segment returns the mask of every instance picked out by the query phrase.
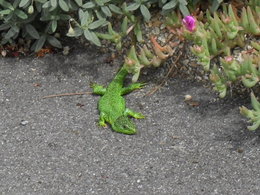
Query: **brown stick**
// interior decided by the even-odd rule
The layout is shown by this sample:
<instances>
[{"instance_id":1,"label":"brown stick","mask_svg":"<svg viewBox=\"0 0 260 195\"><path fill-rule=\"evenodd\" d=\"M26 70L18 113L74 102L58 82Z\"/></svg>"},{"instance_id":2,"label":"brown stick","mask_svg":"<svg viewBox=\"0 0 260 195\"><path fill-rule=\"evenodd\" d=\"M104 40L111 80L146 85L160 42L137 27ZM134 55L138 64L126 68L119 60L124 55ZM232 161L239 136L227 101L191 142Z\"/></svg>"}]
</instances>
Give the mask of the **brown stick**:
<instances>
[{"instance_id":1,"label":"brown stick","mask_svg":"<svg viewBox=\"0 0 260 195\"><path fill-rule=\"evenodd\" d=\"M169 70L161 83L155 87L149 92L144 96L149 96L153 94L161 88L166 82L169 76L173 70L173 69L175 66L175 64L177 64L182 54L182 52L180 52L180 53L175 60Z\"/></svg>"},{"instance_id":2,"label":"brown stick","mask_svg":"<svg viewBox=\"0 0 260 195\"><path fill-rule=\"evenodd\" d=\"M57 97L70 96L79 95L92 94L92 92L77 92L75 93L70 93L58 94L50 95L42 97L43 99Z\"/></svg>"}]
</instances>

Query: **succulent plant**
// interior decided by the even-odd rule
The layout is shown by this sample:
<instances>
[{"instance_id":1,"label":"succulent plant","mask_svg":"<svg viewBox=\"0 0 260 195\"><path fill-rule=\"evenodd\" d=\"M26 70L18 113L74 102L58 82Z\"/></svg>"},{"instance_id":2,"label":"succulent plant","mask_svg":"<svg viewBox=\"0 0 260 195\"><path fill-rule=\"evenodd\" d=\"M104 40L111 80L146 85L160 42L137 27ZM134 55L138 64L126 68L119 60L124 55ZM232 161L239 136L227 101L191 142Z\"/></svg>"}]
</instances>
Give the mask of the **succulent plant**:
<instances>
[{"instance_id":1,"label":"succulent plant","mask_svg":"<svg viewBox=\"0 0 260 195\"><path fill-rule=\"evenodd\" d=\"M149 67L153 66L154 67L158 67L168 58L173 55L173 50L169 45L163 46L163 47L158 44L155 37L151 37L151 41L153 46L153 52L150 51L146 45L140 48L140 52L138 54L134 46L132 46L126 58L125 57L125 62L123 66L125 66L128 71L128 72L133 74L132 81L135 82L139 79L140 72L143 67Z\"/></svg>"},{"instance_id":2,"label":"succulent plant","mask_svg":"<svg viewBox=\"0 0 260 195\"><path fill-rule=\"evenodd\" d=\"M249 108L243 107L245 106L240 107L240 113L244 116L250 119L250 122L254 124L250 126L248 126L249 131L250 130L252 130L252 131L257 129L258 127L259 129L260 123L260 102L258 101L253 93L251 93L251 104L253 108L252 110L247 109Z\"/></svg>"},{"instance_id":3,"label":"succulent plant","mask_svg":"<svg viewBox=\"0 0 260 195\"><path fill-rule=\"evenodd\" d=\"M225 8L222 14L218 14L215 12L212 16L208 10L206 14L207 18L207 23L200 22L202 21L197 21L195 30L191 30L187 28L187 24L185 24L184 33L183 33L186 38L194 41L195 45L191 49L194 54L197 55L201 63L206 71L210 71L210 60L216 56L222 54L231 55L231 49L237 46L243 47L245 40L245 34L249 33L255 35L259 35L260 30L260 26L259 13L252 11L250 7L243 8L241 18L238 17L235 11L230 4L227 8Z\"/></svg>"}]
</instances>

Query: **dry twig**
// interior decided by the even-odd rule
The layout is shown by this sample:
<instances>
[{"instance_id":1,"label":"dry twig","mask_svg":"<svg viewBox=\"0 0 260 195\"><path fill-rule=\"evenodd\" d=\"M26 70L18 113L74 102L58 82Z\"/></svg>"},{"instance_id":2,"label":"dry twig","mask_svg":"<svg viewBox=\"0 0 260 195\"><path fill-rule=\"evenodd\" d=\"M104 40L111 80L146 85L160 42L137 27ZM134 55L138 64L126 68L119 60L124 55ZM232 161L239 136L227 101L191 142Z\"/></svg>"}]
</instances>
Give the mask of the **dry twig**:
<instances>
[{"instance_id":1,"label":"dry twig","mask_svg":"<svg viewBox=\"0 0 260 195\"><path fill-rule=\"evenodd\" d=\"M45 96L44 95L43 99L50 98L59 97L68 96L83 95L88 94L92 94L92 92L77 92L75 93L71 93L57 94Z\"/></svg>"},{"instance_id":2,"label":"dry twig","mask_svg":"<svg viewBox=\"0 0 260 195\"><path fill-rule=\"evenodd\" d=\"M162 82L147 93L146 96L148 96L152 95L157 91L166 83L168 78L172 72L174 68L174 66L175 68L177 63L178 65L178 62L182 54L182 53L181 51L174 61L171 66L169 70L165 76Z\"/></svg>"}]
</instances>

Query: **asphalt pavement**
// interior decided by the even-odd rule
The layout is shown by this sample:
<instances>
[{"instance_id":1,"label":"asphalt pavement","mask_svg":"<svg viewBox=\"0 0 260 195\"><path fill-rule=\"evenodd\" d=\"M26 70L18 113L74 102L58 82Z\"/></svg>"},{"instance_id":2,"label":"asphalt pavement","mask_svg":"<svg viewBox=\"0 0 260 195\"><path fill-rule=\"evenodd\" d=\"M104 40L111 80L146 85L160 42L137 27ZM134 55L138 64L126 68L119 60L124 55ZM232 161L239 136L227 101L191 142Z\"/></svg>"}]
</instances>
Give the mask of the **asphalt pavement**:
<instances>
[{"instance_id":1,"label":"asphalt pavement","mask_svg":"<svg viewBox=\"0 0 260 195\"><path fill-rule=\"evenodd\" d=\"M238 107L249 103L238 97L231 97L223 100L219 99L215 93L201 84L184 78L173 78L168 80L167 84L151 96L145 96L158 82L156 72L141 77L141 81L146 82L146 87L125 96L128 107L145 115L146 119L134 120L138 128L138 134L130 136L113 132L110 127L104 128L96 126L99 116L97 108L98 96L88 94L42 99L45 95L79 92L86 92L91 91L89 84L94 82L106 85L110 82L120 65L117 61L112 65L105 62L109 54L103 54L92 48L88 48L72 52L67 56L60 54L51 54L41 58L30 57L22 58L0 58L0 194L45 194L125 194L129 195L136 194L192 194L239 194L243 195L260 194L260 131L251 132L246 129L247 120L240 115ZM191 95L194 101L187 104L184 100L184 95Z\"/></svg>"}]
</instances>

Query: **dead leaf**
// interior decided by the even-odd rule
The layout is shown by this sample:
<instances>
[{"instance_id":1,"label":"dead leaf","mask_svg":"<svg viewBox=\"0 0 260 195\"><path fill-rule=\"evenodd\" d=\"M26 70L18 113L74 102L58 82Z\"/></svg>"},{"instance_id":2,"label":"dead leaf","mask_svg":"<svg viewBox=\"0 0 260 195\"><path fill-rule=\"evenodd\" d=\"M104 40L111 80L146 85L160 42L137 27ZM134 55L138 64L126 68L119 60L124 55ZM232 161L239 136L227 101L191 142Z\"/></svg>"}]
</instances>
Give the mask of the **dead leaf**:
<instances>
[{"instance_id":1,"label":"dead leaf","mask_svg":"<svg viewBox=\"0 0 260 195\"><path fill-rule=\"evenodd\" d=\"M186 100L188 101L184 101L190 106L195 107L199 106L199 102L198 101L190 100Z\"/></svg>"},{"instance_id":2,"label":"dead leaf","mask_svg":"<svg viewBox=\"0 0 260 195\"><path fill-rule=\"evenodd\" d=\"M86 106L84 104L78 103L77 102L76 106L81 107L79 108Z\"/></svg>"},{"instance_id":3,"label":"dead leaf","mask_svg":"<svg viewBox=\"0 0 260 195\"><path fill-rule=\"evenodd\" d=\"M40 87L43 86L39 83L34 83L33 86L36 87Z\"/></svg>"}]
</instances>

